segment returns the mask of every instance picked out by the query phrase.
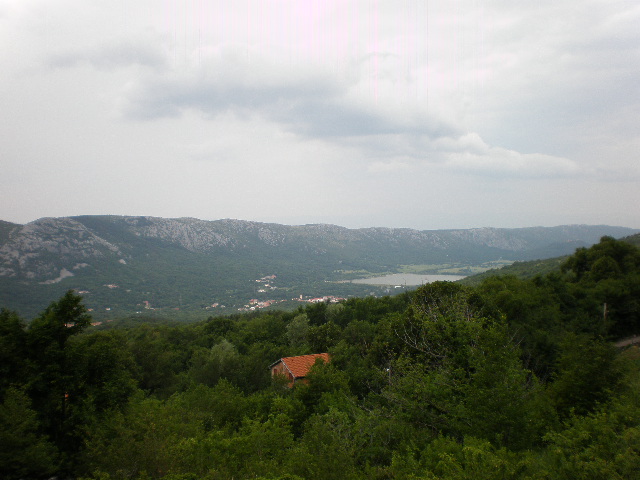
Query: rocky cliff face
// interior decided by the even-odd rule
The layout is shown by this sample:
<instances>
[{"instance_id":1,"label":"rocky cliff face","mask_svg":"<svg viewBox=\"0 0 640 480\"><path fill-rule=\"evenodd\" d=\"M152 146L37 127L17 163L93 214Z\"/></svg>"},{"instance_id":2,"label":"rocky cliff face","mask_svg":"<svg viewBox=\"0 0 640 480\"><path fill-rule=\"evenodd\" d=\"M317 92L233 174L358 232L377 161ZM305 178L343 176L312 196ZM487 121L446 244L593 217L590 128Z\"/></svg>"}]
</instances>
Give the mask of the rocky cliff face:
<instances>
[{"instance_id":1,"label":"rocky cliff face","mask_svg":"<svg viewBox=\"0 0 640 480\"><path fill-rule=\"evenodd\" d=\"M83 268L87 260L108 256L121 256L120 248L97 235L79 222L71 218L44 218L23 226L17 226L8 233L7 238L0 247L0 276L17 277L29 279L55 278L59 275L65 276L62 270Z\"/></svg>"},{"instance_id":2,"label":"rocky cliff face","mask_svg":"<svg viewBox=\"0 0 640 480\"><path fill-rule=\"evenodd\" d=\"M126 224L131 232L137 236L147 238L160 239L167 242L177 244L192 252L206 252L216 247L229 247L234 245L233 238L212 228L211 222L190 218L169 219L150 217L121 217L121 221Z\"/></svg>"},{"instance_id":3,"label":"rocky cliff face","mask_svg":"<svg viewBox=\"0 0 640 480\"><path fill-rule=\"evenodd\" d=\"M145 241L159 242L197 254L206 255L229 251L261 257L276 253L282 258L302 252L305 256L328 255L376 259L389 263L411 263L427 262L431 255L445 255L453 261L457 258L472 259L476 256L500 256L513 259L525 257L527 252L557 244L571 244L570 254L575 242L586 245L594 243L603 235L619 237L632 234L634 230L616 227L570 226L547 228L542 227L517 229L482 228L461 230L421 231L410 229L374 228L350 229L333 225L289 226L227 219L214 221L206 221L190 218L167 219L154 217L88 216L64 218L44 218L25 225L13 225L3 222L3 233L0 237L0 277L13 277L27 281L48 282L60 281L80 269L92 265L96 260L125 263L133 253L132 239L139 239L138 254L145 249Z\"/></svg>"}]
</instances>

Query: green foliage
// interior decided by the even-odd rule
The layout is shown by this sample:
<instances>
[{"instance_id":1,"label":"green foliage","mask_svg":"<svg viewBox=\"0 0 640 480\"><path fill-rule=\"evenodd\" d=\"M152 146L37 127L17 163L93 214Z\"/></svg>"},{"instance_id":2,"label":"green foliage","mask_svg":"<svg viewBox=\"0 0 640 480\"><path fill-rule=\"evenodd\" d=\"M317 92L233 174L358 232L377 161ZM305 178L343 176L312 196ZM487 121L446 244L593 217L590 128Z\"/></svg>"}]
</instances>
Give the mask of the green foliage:
<instances>
[{"instance_id":1,"label":"green foliage","mask_svg":"<svg viewBox=\"0 0 640 480\"><path fill-rule=\"evenodd\" d=\"M286 327L287 338L290 346L293 350L303 349L308 346L309 328L309 323L308 316L304 313L303 313L296 316Z\"/></svg>"},{"instance_id":2,"label":"green foliage","mask_svg":"<svg viewBox=\"0 0 640 480\"><path fill-rule=\"evenodd\" d=\"M565 261L561 271L528 280L522 280L512 277L495 277L484 281L478 288L488 301L493 303L504 313L513 333L522 340L524 357L532 369L544 379L553 372L560 349L559 340L567 333L584 334L609 338L619 338L640 332L640 250L625 242L605 237L600 242L589 249L578 249L575 254Z\"/></svg>"},{"instance_id":3,"label":"green foliage","mask_svg":"<svg viewBox=\"0 0 640 480\"><path fill-rule=\"evenodd\" d=\"M566 273L577 308L581 310L583 316L591 321L591 332L605 334L611 333L616 336L629 335L640 330L640 262L640 249L626 242L616 240L610 237L603 237L600 242L589 249L580 249L562 265L562 271Z\"/></svg>"},{"instance_id":4,"label":"green foliage","mask_svg":"<svg viewBox=\"0 0 640 480\"><path fill-rule=\"evenodd\" d=\"M547 377L553 369L557 352L557 338L564 330L561 297L563 293L557 285L550 277L544 281L539 278L534 281L527 281L511 276L503 276L486 279L476 290L494 304L504 316L514 337L519 343L526 366L543 378Z\"/></svg>"},{"instance_id":5,"label":"green foliage","mask_svg":"<svg viewBox=\"0 0 640 480\"><path fill-rule=\"evenodd\" d=\"M129 347L138 367L139 387L148 392L163 397L167 397L176 390L178 382L178 373L182 366L182 359L180 353L176 350L169 337L171 331L166 328L152 328L148 326L144 326L137 330L129 341Z\"/></svg>"},{"instance_id":6,"label":"green foliage","mask_svg":"<svg viewBox=\"0 0 640 480\"><path fill-rule=\"evenodd\" d=\"M552 273L558 271L567 258L566 256L550 258L536 260L515 262L509 265L496 269L489 270L479 274L469 276L457 282L467 286L477 286L488 280L504 277L515 277L522 280L531 280L537 277L544 276Z\"/></svg>"},{"instance_id":7,"label":"green foliage","mask_svg":"<svg viewBox=\"0 0 640 480\"><path fill-rule=\"evenodd\" d=\"M348 379L345 373L337 369L331 364L325 364L320 360L316 360L316 364L313 366L304 383L297 383L294 389L294 395L306 409L307 416L313 413L322 413L326 412L337 397L348 395L349 391L348 383Z\"/></svg>"},{"instance_id":8,"label":"green foliage","mask_svg":"<svg viewBox=\"0 0 640 480\"><path fill-rule=\"evenodd\" d=\"M640 247L640 234L634 234L636 235L631 235L623 239L624 241L633 245L637 247Z\"/></svg>"},{"instance_id":9,"label":"green foliage","mask_svg":"<svg viewBox=\"0 0 640 480\"><path fill-rule=\"evenodd\" d=\"M303 478L338 480L346 478L357 479L366 477L358 470L356 462L359 446L353 431L352 421L346 413L331 408L326 414L312 416L305 425L305 432L300 442L292 451L290 463L292 472Z\"/></svg>"},{"instance_id":10,"label":"green foliage","mask_svg":"<svg viewBox=\"0 0 640 480\"><path fill-rule=\"evenodd\" d=\"M100 422L91 425L86 436L86 458L89 463L87 470L105 472L116 478L135 478L145 472L153 478L158 478L169 471L178 460L173 452L174 445L182 438L192 436L198 432L199 426L193 422L185 421L182 416L182 412L158 400L137 395L132 399L125 412L114 412Z\"/></svg>"},{"instance_id":11,"label":"green foliage","mask_svg":"<svg viewBox=\"0 0 640 480\"><path fill-rule=\"evenodd\" d=\"M74 377L74 366L69 339L80 333L90 324L90 318L81 302L80 297L69 291L59 301L51 303L43 313L32 321L27 332L28 363L30 367L28 389L33 405L38 412L44 432L53 440L61 451L73 456L78 444L76 425L83 420L75 415L70 393L76 389L78 379Z\"/></svg>"},{"instance_id":12,"label":"green foliage","mask_svg":"<svg viewBox=\"0 0 640 480\"><path fill-rule=\"evenodd\" d=\"M598 338L594 338L586 335L567 334L560 345L561 353L558 359L555 376L549 388L552 400L558 412L563 416L567 416L572 413L580 415L584 415L593 411L599 406L608 401L624 383L627 364L620 359L614 346Z\"/></svg>"},{"instance_id":13,"label":"green foliage","mask_svg":"<svg viewBox=\"0 0 640 480\"><path fill-rule=\"evenodd\" d=\"M23 384L25 380L25 371L27 358L26 341L27 336L24 323L20 317L15 313L3 308L0 311L0 399L4 394L5 390L12 384Z\"/></svg>"},{"instance_id":14,"label":"green foliage","mask_svg":"<svg viewBox=\"0 0 640 480\"><path fill-rule=\"evenodd\" d=\"M582 479L635 479L640 469L640 391L635 377L635 389L620 397L611 404L587 416L573 416L561 430L550 432L545 437L549 445L543 457L539 459L538 470L549 469L553 474L553 478Z\"/></svg>"},{"instance_id":15,"label":"green foliage","mask_svg":"<svg viewBox=\"0 0 640 480\"><path fill-rule=\"evenodd\" d=\"M40 477L52 474L57 469L57 452L55 448L40 431L40 425L37 418L37 413L32 409L30 399L23 390L12 387L5 392L4 400L0 406L0 475L3 479L10 480L28 477Z\"/></svg>"},{"instance_id":16,"label":"green foliage","mask_svg":"<svg viewBox=\"0 0 640 480\"><path fill-rule=\"evenodd\" d=\"M507 276L488 279L476 288L439 282L396 297L351 299L338 305L315 304L290 312L266 312L210 318L203 323L177 326L135 325L102 331L83 329L89 320L79 298L70 293L50 305L26 330L16 313L0 311L0 389L0 459L3 479L57 475L71 478L179 480L237 478L290 479L371 478L376 479L439 479L636 478L640 459L640 354L635 346L622 352L609 341L623 331L633 332L638 319L633 300L638 272L634 251L603 238L603 244L577 254L564 271L525 280ZM280 357L328 351L332 355L330 364L317 363L307 378L292 388L271 378L267 366Z\"/></svg>"},{"instance_id":17,"label":"green foliage","mask_svg":"<svg viewBox=\"0 0 640 480\"><path fill-rule=\"evenodd\" d=\"M191 366L187 374L192 383L212 386L218 383L220 379L228 379L237 380L236 377L240 360L240 356L234 345L224 338L221 342L208 349L200 347L193 353L190 361Z\"/></svg>"},{"instance_id":18,"label":"green foliage","mask_svg":"<svg viewBox=\"0 0 640 480\"><path fill-rule=\"evenodd\" d=\"M542 404L532 401L538 393L536 383L522 366L519 353L501 319L474 293L458 285L434 283L417 290L411 312L393 328L404 344L399 357L389 365L389 385L385 388L384 395L396 413L408 423L419 425L436 435L441 433L459 438L469 435L478 435L499 444L519 448L529 445L539 426L532 418L541 415L537 408Z\"/></svg>"},{"instance_id":19,"label":"green foliage","mask_svg":"<svg viewBox=\"0 0 640 480\"><path fill-rule=\"evenodd\" d=\"M0 313L0 353L7 357L3 365L7 374L0 386L0 394L4 397L5 425L15 422L7 431L13 431L12 437L6 436L7 447L15 457L14 464L32 465L23 468L47 471L59 468L60 472L73 472L82 462L83 429L85 425L98 421L110 412L124 407L136 386L134 375L137 368L127 347L125 337L119 333L99 333L89 336L81 335L91 321L80 297L69 291L57 301L52 303L24 330L21 320L14 314L5 310ZM24 447L25 455L16 454L21 435L26 443L32 443L34 451ZM59 452L61 463L59 467L52 462ZM10 385L23 385L19 390ZM13 412L14 418L6 412Z\"/></svg>"},{"instance_id":20,"label":"green foliage","mask_svg":"<svg viewBox=\"0 0 640 480\"><path fill-rule=\"evenodd\" d=\"M29 343L32 349L39 348L47 348L49 344L56 343L58 348L63 349L67 341L70 337L79 333L90 325L91 317L87 314L87 310L82 303L82 297L76 294L72 291L67 291L59 301L53 302L46 308L44 312L33 320L29 326Z\"/></svg>"},{"instance_id":21,"label":"green foliage","mask_svg":"<svg viewBox=\"0 0 640 480\"><path fill-rule=\"evenodd\" d=\"M637 272L638 267L640 267L640 250L627 242L615 240L611 237L602 237L601 242L588 249L584 248L578 249L562 266L563 271L572 273L576 280L597 281L606 278L614 277L623 273Z\"/></svg>"},{"instance_id":22,"label":"green foliage","mask_svg":"<svg viewBox=\"0 0 640 480\"><path fill-rule=\"evenodd\" d=\"M410 451L402 455L395 455L391 468L397 478L407 478L431 480L479 480L512 479L521 478L522 461L518 455L503 448L496 448L488 441L472 437L468 437L459 442L447 437L440 437L432 442L422 451L419 459L415 459L415 453Z\"/></svg>"},{"instance_id":23,"label":"green foliage","mask_svg":"<svg viewBox=\"0 0 640 480\"><path fill-rule=\"evenodd\" d=\"M310 328L307 335L311 350L315 352L325 352L337 344L341 336L341 331L340 327L330 320L329 322L319 325Z\"/></svg>"}]
</instances>

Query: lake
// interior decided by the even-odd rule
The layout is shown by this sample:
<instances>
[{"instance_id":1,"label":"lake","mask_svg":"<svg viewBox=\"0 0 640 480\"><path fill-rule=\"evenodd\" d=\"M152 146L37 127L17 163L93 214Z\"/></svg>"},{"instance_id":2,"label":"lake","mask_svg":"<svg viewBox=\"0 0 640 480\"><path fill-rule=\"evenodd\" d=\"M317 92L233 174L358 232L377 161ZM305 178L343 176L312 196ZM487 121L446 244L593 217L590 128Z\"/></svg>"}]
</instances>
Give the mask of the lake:
<instances>
[{"instance_id":1,"label":"lake","mask_svg":"<svg viewBox=\"0 0 640 480\"><path fill-rule=\"evenodd\" d=\"M357 279L350 281L354 283L372 285L390 285L394 286L398 285L415 286L419 286L427 283L431 283L437 281L455 281L465 278L465 276L457 275L438 275L400 274L392 274L388 275L369 278Z\"/></svg>"}]
</instances>

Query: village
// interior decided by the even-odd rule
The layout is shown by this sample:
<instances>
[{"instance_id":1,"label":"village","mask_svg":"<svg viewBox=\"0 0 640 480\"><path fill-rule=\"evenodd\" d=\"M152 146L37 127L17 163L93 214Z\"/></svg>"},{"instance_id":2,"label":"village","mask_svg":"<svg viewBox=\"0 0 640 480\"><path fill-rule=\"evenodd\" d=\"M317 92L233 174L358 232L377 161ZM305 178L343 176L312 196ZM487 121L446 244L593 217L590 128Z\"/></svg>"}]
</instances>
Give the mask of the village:
<instances>
[{"instance_id":1,"label":"village","mask_svg":"<svg viewBox=\"0 0 640 480\"><path fill-rule=\"evenodd\" d=\"M261 300L254 298L248 301L248 303L241 307L237 308L238 311L253 311L266 308L271 306L289 301L286 299L276 300L272 299L266 300ZM312 297L306 297L301 294L299 296L291 299L291 301L306 303L319 303L323 302L328 303L337 303L344 300L344 298L334 296ZM278 289L273 283L277 277L275 274L260 278L255 280L255 282L260 283L260 288L257 289L257 293L265 293ZM211 307L215 309L218 304L212 304Z\"/></svg>"},{"instance_id":2,"label":"village","mask_svg":"<svg viewBox=\"0 0 640 480\"><path fill-rule=\"evenodd\" d=\"M345 298L333 295L315 296L299 294L298 296L292 298L266 299L254 298L260 296L264 297L268 294L279 289L275 284L277 276L273 274L253 280L257 285L254 287L255 297L247 300L246 303L239 305L232 305L231 308L240 312L249 312L263 309L279 305L290 302L307 303L338 303L345 300ZM168 309L155 305L149 300L146 299L139 302L137 306L141 310L136 310L135 314L141 314L145 311L154 311ZM205 310L224 310L230 307L218 301L215 301L202 307ZM121 287L114 283L101 285L112 291ZM89 295L92 293L88 290L77 290L76 292L81 295ZM100 309L110 313L112 309L110 306L105 306ZM181 307L172 307L171 310L181 310ZM93 313L95 308L88 308L88 312ZM130 294L131 290L128 289L125 291ZM283 293L287 289L280 289ZM103 322L96 322L97 326ZM283 297L282 292L279 296Z\"/></svg>"}]
</instances>

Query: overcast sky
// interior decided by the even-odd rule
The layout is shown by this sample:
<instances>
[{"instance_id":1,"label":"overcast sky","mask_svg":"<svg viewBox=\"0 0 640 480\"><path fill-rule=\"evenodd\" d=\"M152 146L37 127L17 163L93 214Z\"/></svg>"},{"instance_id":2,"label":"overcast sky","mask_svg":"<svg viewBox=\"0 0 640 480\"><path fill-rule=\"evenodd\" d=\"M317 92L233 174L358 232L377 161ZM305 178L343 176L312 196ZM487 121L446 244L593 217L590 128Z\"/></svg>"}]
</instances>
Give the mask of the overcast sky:
<instances>
[{"instance_id":1,"label":"overcast sky","mask_svg":"<svg viewBox=\"0 0 640 480\"><path fill-rule=\"evenodd\" d=\"M92 214L145 215L209 219L232 218L289 224L330 223L353 228L379 226L425 229L583 224L608 224L640 228L640 3L635 0L541 0L533 2L505 0L0 0L0 219L24 224L41 217Z\"/></svg>"}]
</instances>

